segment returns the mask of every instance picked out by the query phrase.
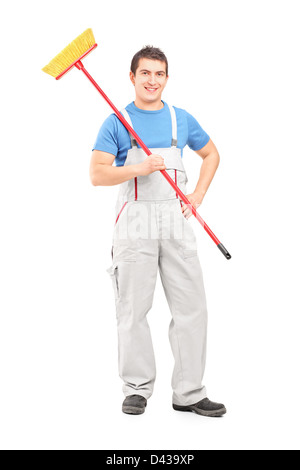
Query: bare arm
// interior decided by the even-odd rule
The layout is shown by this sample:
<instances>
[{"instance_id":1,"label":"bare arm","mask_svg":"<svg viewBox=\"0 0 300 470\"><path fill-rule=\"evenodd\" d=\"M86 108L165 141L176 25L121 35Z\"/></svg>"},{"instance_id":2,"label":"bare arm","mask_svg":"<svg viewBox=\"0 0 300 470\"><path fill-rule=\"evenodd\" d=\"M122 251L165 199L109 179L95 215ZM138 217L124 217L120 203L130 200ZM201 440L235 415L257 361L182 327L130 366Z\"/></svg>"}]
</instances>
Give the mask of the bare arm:
<instances>
[{"instance_id":1,"label":"bare arm","mask_svg":"<svg viewBox=\"0 0 300 470\"><path fill-rule=\"evenodd\" d=\"M203 161L200 172L200 176L195 189L193 193L187 196L188 199L193 206L197 209L200 205L209 187L219 165L220 157L217 149L211 139L210 139L208 143L201 149L195 152L202 157ZM183 212L186 218L188 218L192 215L191 212L185 204L182 208L182 212Z\"/></svg>"},{"instance_id":2,"label":"bare arm","mask_svg":"<svg viewBox=\"0 0 300 470\"><path fill-rule=\"evenodd\" d=\"M103 152L95 149L92 153L90 168L90 177L91 181L94 186L110 186L117 185L141 175L147 175L153 172L166 169L162 156L152 154L145 159L143 163L118 167L113 165L115 158L115 156L109 153Z\"/></svg>"},{"instance_id":3,"label":"bare arm","mask_svg":"<svg viewBox=\"0 0 300 470\"><path fill-rule=\"evenodd\" d=\"M203 161L200 172L200 176L194 192L198 195L201 203L209 187L219 165L220 159L219 154L216 147L210 138L208 143L201 149L195 152L202 157Z\"/></svg>"}]
</instances>

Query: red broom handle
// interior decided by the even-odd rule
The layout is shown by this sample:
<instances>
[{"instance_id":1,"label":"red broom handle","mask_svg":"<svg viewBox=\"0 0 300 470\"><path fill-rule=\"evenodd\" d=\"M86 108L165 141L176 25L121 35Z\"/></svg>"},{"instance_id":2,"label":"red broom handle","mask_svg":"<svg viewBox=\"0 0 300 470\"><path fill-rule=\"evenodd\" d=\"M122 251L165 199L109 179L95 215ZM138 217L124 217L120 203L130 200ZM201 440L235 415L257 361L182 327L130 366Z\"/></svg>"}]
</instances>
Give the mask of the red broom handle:
<instances>
[{"instance_id":1,"label":"red broom handle","mask_svg":"<svg viewBox=\"0 0 300 470\"><path fill-rule=\"evenodd\" d=\"M231 256L212 231L201 217L197 211L187 198L178 187L169 175L165 170L160 170L163 175L167 180L184 203L191 209L192 213L196 218L221 251L228 260ZM90 81L100 93L113 110L119 119L130 133L132 134L135 139L148 156L152 154L149 149L140 138L122 115L103 91L88 72L85 68L80 60L74 64L78 69L82 71Z\"/></svg>"}]
</instances>

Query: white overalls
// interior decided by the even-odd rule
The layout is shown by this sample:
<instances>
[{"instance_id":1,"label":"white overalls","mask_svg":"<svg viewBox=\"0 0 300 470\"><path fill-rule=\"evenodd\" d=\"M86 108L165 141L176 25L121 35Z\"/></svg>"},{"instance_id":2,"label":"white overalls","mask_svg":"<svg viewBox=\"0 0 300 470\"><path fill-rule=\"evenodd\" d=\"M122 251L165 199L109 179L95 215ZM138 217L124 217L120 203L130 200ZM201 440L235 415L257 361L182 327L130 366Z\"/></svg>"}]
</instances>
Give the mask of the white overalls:
<instances>
[{"instance_id":1,"label":"white overalls","mask_svg":"<svg viewBox=\"0 0 300 470\"><path fill-rule=\"evenodd\" d=\"M155 360L150 331L146 316L152 306L158 268L160 273L162 283L172 316L169 331L169 337L175 363L172 379L173 403L184 406L196 403L206 397L206 390L202 383L206 357L207 317L206 301L201 268L197 253L197 241L188 220L182 215L181 202L174 190L160 172L160 170L146 176L139 176L121 184L116 206L116 221L113 234L112 265L107 271L112 278L115 297L118 332L119 366L119 373L124 383L123 389L125 396L139 394L147 399L152 395L156 373ZM170 148L154 148L149 151L163 157L169 174L185 195L187 179L181 156L181 149L177 147L177 122L174 107L169 107L172 121L172 143ZM143 162L147 156L130 134L132 148L128 152L125 165L137 164ZM121 112L129 124L133 127L128 113L124 108Z\"/></svg>"}]
</instances>

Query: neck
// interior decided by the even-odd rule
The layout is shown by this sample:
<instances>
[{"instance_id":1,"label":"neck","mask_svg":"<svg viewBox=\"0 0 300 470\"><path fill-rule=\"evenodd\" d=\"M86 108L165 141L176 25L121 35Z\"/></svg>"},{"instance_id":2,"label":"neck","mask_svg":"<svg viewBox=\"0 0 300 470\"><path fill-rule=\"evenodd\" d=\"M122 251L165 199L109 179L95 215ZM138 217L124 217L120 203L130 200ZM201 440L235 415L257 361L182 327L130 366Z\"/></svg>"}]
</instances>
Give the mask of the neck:
<instances>
[{"instance_id":1,"label":"neck","mask_svg":"<svg viewBox=\"0 0 300 470\"><path fill-rule=\"evenodd\" d=\"M159 110L163 108L164 107L164 103L160 99L154 102L149 103L144 101L137 97L136 98L134 102L135 106L139 108L139 109L153 111Z\"/></svg>"}]
</instances>

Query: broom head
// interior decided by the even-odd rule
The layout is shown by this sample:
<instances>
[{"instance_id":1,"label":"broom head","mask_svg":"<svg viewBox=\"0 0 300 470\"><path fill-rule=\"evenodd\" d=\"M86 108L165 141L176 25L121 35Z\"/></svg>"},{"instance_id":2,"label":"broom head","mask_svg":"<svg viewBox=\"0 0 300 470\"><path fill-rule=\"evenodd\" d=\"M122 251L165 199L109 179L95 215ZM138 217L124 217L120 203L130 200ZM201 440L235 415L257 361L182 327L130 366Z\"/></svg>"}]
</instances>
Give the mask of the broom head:
<instances>
[{"instance_id":1,"label":"broom head","mask_svg":"<svg viewBox=\"0 0 300 470\"><path fill-rule=\"evenodd\" d=\"M78 62L84 57L92 51L97 45L91 28L89 28L79 36L73 41L55 57L53 58L49 64L45 66L42 70L43 71L54 77L58 80L60 78L72 68Z\"/></svg>"}]
</instances>

